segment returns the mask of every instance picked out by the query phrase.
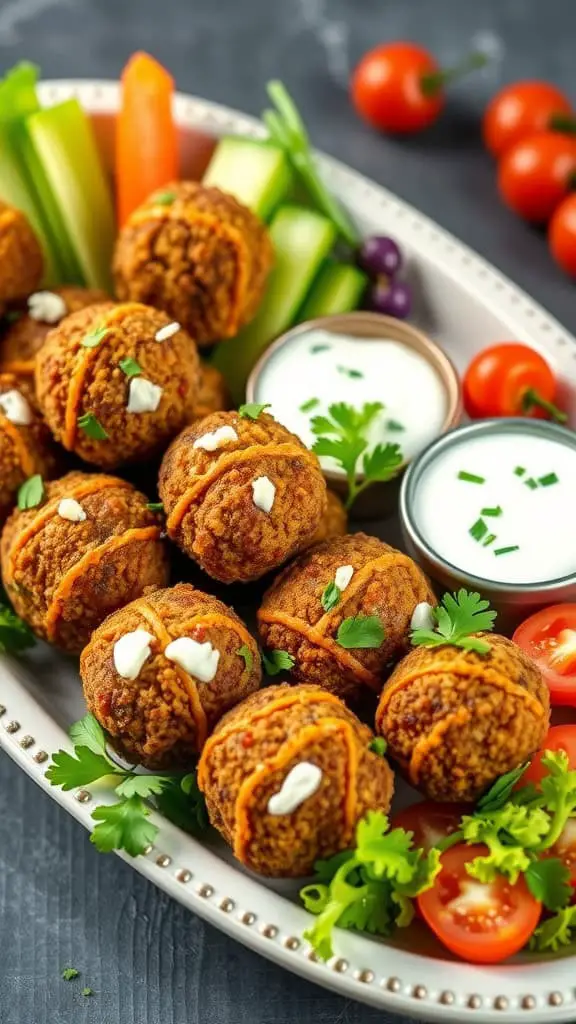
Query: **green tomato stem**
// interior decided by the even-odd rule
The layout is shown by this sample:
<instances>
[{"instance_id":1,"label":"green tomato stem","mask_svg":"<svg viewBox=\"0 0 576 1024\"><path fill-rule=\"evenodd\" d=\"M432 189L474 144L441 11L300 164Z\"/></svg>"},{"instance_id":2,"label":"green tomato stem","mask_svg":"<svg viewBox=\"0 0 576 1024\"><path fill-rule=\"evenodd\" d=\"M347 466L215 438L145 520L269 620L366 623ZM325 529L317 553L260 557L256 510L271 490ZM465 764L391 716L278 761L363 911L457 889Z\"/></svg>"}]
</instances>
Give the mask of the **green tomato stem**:
<instances>
[{"instance_id":1,"label":"green tomato stem","mask_svg":"<svg viewBox=\"0 0 576 1024\"><path fill-rule=\"evenodd\" d=\"M552 130L570 134L576 134L576 119L564 113L560 113L549 116L548 127Z\"/></svg>"},{"instance_id":2,"label":"green tomato stem","mask_svg":"<svg viewBox=\"0 0 576 1024\"><path fill-rule=\"evenodd\" d=\"M433 97L446 86L475 70L482 69L490 60L484 52L476 51L470 54L458 64L451 68L443 69L423 75L420 79L420 87L424 96Z\"/></svg>"},{"instance_id":3,"label":"green tomato stem","mask_svg":"<svg viewBox=\"0 0 576 1024\"><path fill-rule=\"evenodd\" d=\"M533 388L528 388L522 396L521 406L523 411L528 413L535 407L540 408L546 412L556 422L562 424L566 423L568 418L567 414L551 402L545 399Z\"/></svg>"}]
</instances>

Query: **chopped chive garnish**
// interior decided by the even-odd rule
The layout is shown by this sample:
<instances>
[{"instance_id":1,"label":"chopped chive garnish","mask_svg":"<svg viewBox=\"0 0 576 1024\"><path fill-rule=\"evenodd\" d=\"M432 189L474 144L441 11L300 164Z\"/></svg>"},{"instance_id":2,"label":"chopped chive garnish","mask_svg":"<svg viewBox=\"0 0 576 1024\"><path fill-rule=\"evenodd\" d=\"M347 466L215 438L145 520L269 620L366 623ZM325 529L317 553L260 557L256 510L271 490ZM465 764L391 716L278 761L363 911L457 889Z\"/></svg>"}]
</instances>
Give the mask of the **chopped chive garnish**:
<instances>
[{"instance_id":1,"label":"chopped chive garnish","mask_svg":"<svg viewBox=\"0 0 576 1024\"><path fill-rule=\"evenodd\" d=\"M460 471L458 474L458 479L468 482L477 484L481 484L485 483L485 478L481 476L464 471Z\"/></svg>"},{"instance_id":2,"label":"chopped chive garnish","mask_svg":"<svg viewBox=\"0 0 576 1024\"><path fill-rule=\"evenodd\" d=\"M526 472L525 468L521 466L517 466L514 470L514 474L519 477L520 477L524 476Z\"/></svg>"},{"instance_id":3,"label":"chopped chive garnish","mask_svg":"<svg viewBox=\"0 0 576 1024\"><path fill-rule=\"evenodd\" d=\"M534 478L530 477L524 481L525 487L526 485L529 489L533 490L537 489L538 485L536 480Z\"/></svg>"},{"instance_id":4,"label":"chopped chive garnish","mask_svg":"<svg viewBox=\"0 0 576 1024\"><path fill-rule=\"evenodd\" d=\"M391 432L402 432L406 429L403 424L393 419L391 419L386 422L386 429Z\"/></svg>"},{"instance_id":5,"label":"chopped chive garnish","mask_svg":"<svg viewBox=\"0 0 576 1024\"><path fill-rule=\"evenodd\" d=\"M486 507L481 510L481 515L488 517L498 517L502 515L503 511L501 506L497 506L495 507Z\"/></svg>"},{"instance_id":6,"label":"chopped chive garnish","mask_svg":"<svg viewBox=\"0 0 576 1024\"><path fill-rule=\"evenodd\" d=\"M311 411L315 408L320 404L318 398L311 398L304 402L299 406L299 410L304 413Z\"/></svg>"},{"instance_id":7,"label":"chopped chive garnish","mask_svg":"<svg viewBox=\"0 0 576 1024\"><path fill-rule=\"evenodd\" d=\"M492 544L496 538L496 534L490 533L486 538L483 543L484 547L488 546Z\"/></svg>"},{"instance_id":8,"label":"chopped chive garnish","mask_svg":"<svg viewBox=\"0 0 576 1024\"><path fill-rule=\"evenodd\" d=\"M498 556L513 552L519 550L519 545L513 545L509 546L503 547L494 550L494 556Z\"/></svg>"},{"instance_id":9,"label":"chopped chive garnish","mask_svg":"<svg viewBox=\"0 0 576 1024\"><path fill-rule=\"evenodd\" d=\"M353 379L361 379L365 376L361 371L343 366L339 365L337 367L338 372Z\"/></svg>"},{"instance_id":10,"label":"chopped chive garnish","mask_svg":"<svg viewBox=\"0 0 576 1024\"><path fill-rule=\"evenodd\" d=\"M330 351L330 346L326 344L317 344L312 346L311 346L310 350L311 354L316 354L320 353L324 351Z\"/></svg>"},{"instance_id":11,"label":"chopped chive garnish","mask_svg":"<svg viewBox=\"0 0 576 1024\"><path fill-rule=\"evenodd\" d=\"M539 477L538 482L541 486L546 487L554 484L559 482L559 479L555 472L552 472L540 478Z\"/></svg>"},{"instance_id":12,"label":"chopped chive garnish","mask_svg":"<svg viewBox=\"0 0 576 1024\"><path fill-rule=\"evenodd\" d=\"M482 519L479 518L473 525L469 530L469 534L477 541L482 540L488 531L488 527L487 526Z\"/></svg>"}]
</instances>

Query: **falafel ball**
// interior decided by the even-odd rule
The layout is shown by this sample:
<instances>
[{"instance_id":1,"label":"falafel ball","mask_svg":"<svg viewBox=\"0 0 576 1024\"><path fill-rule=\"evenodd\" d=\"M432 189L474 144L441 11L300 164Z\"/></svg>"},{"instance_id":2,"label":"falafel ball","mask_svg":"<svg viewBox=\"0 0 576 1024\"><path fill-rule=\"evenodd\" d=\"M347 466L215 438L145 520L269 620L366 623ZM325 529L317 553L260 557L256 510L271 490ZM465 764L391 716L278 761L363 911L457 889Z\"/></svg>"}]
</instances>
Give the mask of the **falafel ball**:
<instances>
[{"instance_id":1,"label":"falafel ball","mask_svg":"<svg viewBox=\"0 0 576 1024\"><path fill-rule=\"evenodd\" d=\"M280 565L310 541L325 511L326 485L316 456L294 435L268 415L261 413L255 421L236 412L218 412L188 426L174 441L164 456L160 469L159 492L167 516L166 525L169 536L212 577L225 583L254 580Z\"/></svg>"},{"instance_id":2,"label":"falafel ball","mask_svg":"<svg viewBox=\"0 0 576 1024\"><path fill-rule=\"evenodd\" d=\"M148 586L165 586L168 578L168 558L161 536L162 529L157 517L147 508L147 498L127 482L113 476L72 472L45 487L44 499L35 507L14 511L5 525L0 542L1 565L3 582L15 610L39 636L69 653L81 652L93 631L107 615L143 594Z\"/></svg>"},{"instance_id":3,"label":"falafel ball","mask_svg":"<svg viewBox=\"0 0 576 1024\"><path fill-rule=\"evenodd\" d=\"M224 375L215 367L201 360L200 365L200 382L198 394L192 410L190 422L200 419L214 412L230 410L232 401Z\"/></svg>"},{"instance_id":4,"label":"falafel ball","mask_svg":"<svg viewBox=\"0 0 576 1024\"><path fill-rule=\"evenodd\" d=\"M281 572L265 595L257 616L262 645L269 650L285 650L295 661L289 673L297 680L314 682L346 700L359 701L367 687L379 693L390 664L399 659L408 649L411 618L416 605L424 601L437 603L427 579L411 558L373 537L359 533L331 539L303 553Z\"/></svg>"},{"instance_id":5,"label":"falafel ball","mask_svg":"<svg viewBox=\"0 0 576 1024\"><path fill-rule=\"evenodd\" d=\"M87 462L106 468L114 468L125 463L145 461L157 455L188 421L190 409L196 398L199 382L199 361L196 346L189 335L160 311L138 303L117 304L110 302L87 307L68 316L48 335L36 359L35 380L39 403L52 432L68 451L73 451Z\"/></svg>"},{"instance_id":6,"label":"falafel ball","mask_svg":"<svg viewBox=\"0 0 576 1024\"><path fill-rule=\"evenodd\" d=\"M88 708L106 730L118 751L132 763L140 763L150 768L171 770L188 766L200 752L210 731L222 714L259 687L261 680L260 658L256 643L234 611L218 600L185 583L144 595L111 615L93 634L81 657L80 668Z\"/></svg>"},{"instance_id":7,"label":"falafel ball","mask_svg":"<svg viewBox=\"0 0 576 1024\"><path fill-rule=\"evenodd\" d=\"M198 783L205 796L210 820L230 845L238 860L253 871L272 877L301 877L312 873L316 861L351 847L357 823L370 810L388 811L393 793L393 774L385 759L369 749L373 735L337 697L314 685L286 686L268 687L246 699L223 718L204 747L198 770Z\"/></svg>"},{"instance_id":8,"label":"falafel ball","mask_svg":"<svg viewBox=\"0 0 576 1024\"><path fill-rule=\"evenodd\" d=\"M327 504L325 513L311 542L310 546L320 543L338 536L342 536L346 534L348 526L348 517L347 512L343 503L336 493L328 489L327 492Z\"/></svg>"},{"instance_id":9,"label":"falafel ball","mask_svg":"<svg viewBox=\"0 0 576 1024\"><path fill-rule=\"evenodd\" d=\"M38 474L44 478L52 477L57 470L57 453L50 433L39 414L31 387L28 383L9 373L0 373L0 526L14 506L19 488L28 478Z\"/></svg>"},{"instance_id":10,"label":"falafel ball","mask_svg":"<svg viewBox=\"0 0 576 1024\"><path fill-rule=\"evenodd\" d=\"M40 243L28 219L24 213L0 200L0 306L23 299L37 288L43 275L44 261Z\"/></svg>"},{"instance_id":11,"label":"falafel ball","mask_svg":"<svg viewBox=\"0 0 576 1024\"><path fill-rule=\"evenodd\" d=\"M196 182L181 181L169 184L160 192L153 193L144 204L134 211L120 232L116 245L113 267L116 292L118 299L144 302L163 310L182 325L203 346L235 336L241 327L254 317L263 296L267 278L273 262L273 249L266 227L250 210L228 194Z\"/></svg>"},{"instance_id":12,"label":"falafel ball","mask_svg":"<svg viewBox=\"0 0 576 1024\"><path fill-rule=\"evenodd\" d=\"M43 344L50 330L66 316L89 305L109 301L109 297L102 290L70 286L63 286L49 291L34 292L28 298L27 312L13 311L15 318L0 340L0 370L5 370L26 378L33 378L36 356Z\"/></svg>"},{"instance_id":13,"label":"falafel ball","mask_svg":"<svg viewBox=\"0 0 576 1024\"><path fill-rule=\"evenodd\" d=\"M489 652L482 654L450 646L415 648L400 662L384 687L376 714L376 730L387 740L389 752L403 768L410 782L430 799L447 802L473 802L499 777L527 760L542 744L549 724L549 691L536 664L514 643L499 635L481 634L489 646Z\"/></svg>"}]
</instances>

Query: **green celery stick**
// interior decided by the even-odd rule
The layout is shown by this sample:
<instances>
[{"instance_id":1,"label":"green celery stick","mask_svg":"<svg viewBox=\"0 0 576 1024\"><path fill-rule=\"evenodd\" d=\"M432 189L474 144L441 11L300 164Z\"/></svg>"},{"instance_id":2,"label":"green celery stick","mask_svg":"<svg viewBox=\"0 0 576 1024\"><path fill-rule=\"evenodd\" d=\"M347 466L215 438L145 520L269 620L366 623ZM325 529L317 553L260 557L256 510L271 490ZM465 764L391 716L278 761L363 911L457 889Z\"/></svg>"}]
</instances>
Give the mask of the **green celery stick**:
<instances>
[{"instance_id":1,"label":"green celery stick","mask_svg":"<svg viewBox=\"0 0 576 1024\"><path fill-rule=\"evenodd\" d=\"M101 162L90 121L77 100L73 99L40 111L27 119L28 133L58 206L61 217L84 281L90 287L111 288L110 267L116 229L111 193Z\"/></svg>"},{"instance_id":2,"label":"green celery stick","mask_svg":"<svg viewBox=\"0 0 576 1024\"><path fill-rule=\"evenodd\" d=\"M298 322L324 316L334 315L354 310L358 308L368 283L367 275L354 265L327 260L315 280L307 297L298 313Z\"/></svg>"},{"instance_id":3,"label":"green celery stick","mask_svg":"<svg viewBox=\"0 0 576 1024\"><path fill-rule=\"evenodd\" d=\"M217 187L233 195L263 220L267 220L278 205L285 200L292 183L293 176L288 158L280 147L269 141L259 140L238 136L225 136L219 141L203 178L203 184Z\"/></svg>"}]
</instances>

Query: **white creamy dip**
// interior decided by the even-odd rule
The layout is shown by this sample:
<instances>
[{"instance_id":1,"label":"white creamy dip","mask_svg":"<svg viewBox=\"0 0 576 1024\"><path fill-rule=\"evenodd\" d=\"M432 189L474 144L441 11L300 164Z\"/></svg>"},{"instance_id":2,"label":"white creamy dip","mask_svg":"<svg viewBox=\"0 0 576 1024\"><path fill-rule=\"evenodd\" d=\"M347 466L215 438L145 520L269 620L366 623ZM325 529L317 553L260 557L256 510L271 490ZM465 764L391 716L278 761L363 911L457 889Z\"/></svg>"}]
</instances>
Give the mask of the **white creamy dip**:
<instances>
[{"instance_id":1,"label":"white creamy dip","mask_svg":"<svg viewBox=\"0 0 576 1024\"><path fill-rule=\"evenodd\" d=\"M380 402L384 407L366 432L371 448L380 443L398 443L405 458L411 459L440 433L447 411L447 397L442 380L426 358L403 343L389 339L363 339L316 329L296 335L269 358L260 375L254 401L270 403L272 415L301 438L311 448L316 438L311 429L311 418L326 413L331 404L343 401L359 409L367 402ZM332 458L322 457L320 461L326 470L340 470Z\"/></svg>"},{"instance_id":2,"label":"white creamy dip","mask_svg":"<svg viewBox=\"0 0 576 1024\"><path fill-rule=\"evenodd\" d=\"M286 776L279 791L270 798L267 807L268 813L275 816L290 814L299 807L302 803L316 792L320 785L322 778L322 771L318 766L306 760L295 765Z\"/></svg>"},{"instance_id":3,"label":"white creamy dip","mask_svg":"<svg viewBox=\"0 0 576 1024\"><path fill-rule=\"evenodd\" d=\"M574 512L576 508L576 451L570 446L550 437L540 437L520 427L512 433L463 436L460 442L444 449L423 469L414 490L412 517L422 537L435 552L452 565L472 575L488 580L514 584L528 584L555 580L576 571L576 545L574 541ZM484 482L474 482L459 478L460 474L472 474Z\"/></svg>"},{"instance_id":4,"label":"white creamy dip","mask_svg":"<svg viewBox=\"0 0 576 1024\"><path fill-rule=\"evenodd\" d=\"M151 651L150 643L154 640L154 636L145 630L138 629L125 634L115 642L113 650L113 659L117 673L123 678L130 680L137 679L146 660L150 657Z\"/></svg>"},{"instance_id":5,"label":"white creamy dip","mask_svg":"<svg viewBox=\"0 0 576 1024\"><path fill-rule=\"evenodd\" d=\"M217 671L220 658L220 652L214 648L210 642L201 643L189 637L180 637L168 644L164 652L166 658L174 662L195 678L202 682L207 683L213 680Z\"/></svg>"}]
</instances>

